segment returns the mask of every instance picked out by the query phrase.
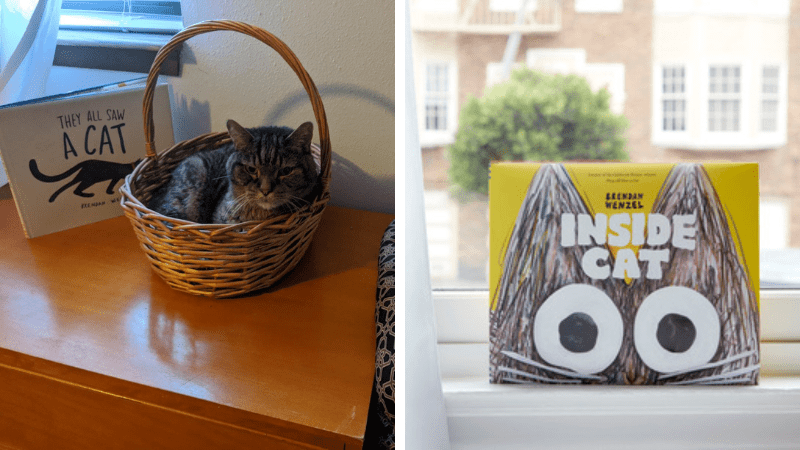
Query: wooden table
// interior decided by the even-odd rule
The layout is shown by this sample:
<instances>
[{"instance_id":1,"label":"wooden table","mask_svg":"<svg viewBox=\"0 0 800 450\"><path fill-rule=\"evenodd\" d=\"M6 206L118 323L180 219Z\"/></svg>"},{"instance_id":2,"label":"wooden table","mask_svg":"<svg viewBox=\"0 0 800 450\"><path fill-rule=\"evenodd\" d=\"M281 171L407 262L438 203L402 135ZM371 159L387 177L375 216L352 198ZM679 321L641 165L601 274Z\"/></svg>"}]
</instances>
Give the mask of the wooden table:
<instances>
[{"instance_id":1,"label":"wooden table","mask_svg":"<svg viewBox=\"0 0 800 450\"><path fill-rule=\"evenodd\" d=\"M86 449L91 448L230 448L361 448L374 372L374 310L380 238L393 216L333 207L327 208L307 254L293 272L267 292L244 298L221 301L174 292L150 269L127 218L121 217L29 240L24 237L8 186L0 189L0 448Z\"/></svg>"}]
</instances>

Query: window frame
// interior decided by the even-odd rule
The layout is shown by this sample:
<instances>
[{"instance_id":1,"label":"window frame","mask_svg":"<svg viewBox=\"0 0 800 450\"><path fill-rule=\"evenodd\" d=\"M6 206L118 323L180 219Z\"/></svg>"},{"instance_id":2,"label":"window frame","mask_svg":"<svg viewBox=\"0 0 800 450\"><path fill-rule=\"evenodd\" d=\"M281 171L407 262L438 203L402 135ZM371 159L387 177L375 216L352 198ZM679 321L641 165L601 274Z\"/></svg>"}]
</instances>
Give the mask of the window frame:
<instances>
[{"instance_id":1,"label":"window frame","mask_svg":"<svg viewBox=\"0 0 800 450\"><path fill-rule=\"evenodd\" d=\"M755 93L752 89L752 64L741 60L721 59L711 59L699 65L699 101L701 106L698 111L700 128L698 150L751 150L757 148L765 148L766 142L762 143L758 138L759 134L755 133L750 136L747 132L753 127L750 109L752 102L752 98ZM713 96L710 91L710 75L711 67L720 67L723 66L739 66L740 74L739 82L740 88L737 98L739 102L739 129L735 131L711 131L709 125L710 120L709 113L710 101L714 98L723 99L733 99L734 95L724 96L726 95Z\"/></svg>"},{"instance_id":2,"label":"window frame","mask_svg":"<svg viewBox=\"0 0 800 450\"><path fill-rule=\"evenodd\" d=\"M543 386L539 388L526 386L501 386L469 380L448 380L442 385L447 413L450 444L453 449L491 448L496 449L530 448L533 441L537 448L560 449L589 448L649 448L653 449L704 448L727 449L756 448L793 449L800 440L797 424L800 419L800 382L796 379L774 379L765 380L760 386L742 387L623 387L612 389L595 386Z\"/></svg>"},{"instance_id":3,"label":"window frame","mask_svg":"<svg viewBox=\"0 0 800 450\"><path fill-rule=\"evenodd\" d=\"M800 419L800 356L789 367L781 366L783 359L774 353L767 359L778 364L772 367L778 374L762 375L762 381L778 382L779 386L733 387L640 387L581 386L577 387L490 385L488 381L488 290L432 289L432 297L435 311L439 361L448 413L450 438L453 448L526 448L533 442L548 448L590 448L611 442L615 448L640 448L644 443L657 448L676 448L692 442L692 437L705 434L707 447L739 448L743 441L733 443L708 440L721 430L732 428L735 433L749 432L771 448L789 448L800 439L795 427L783 427L786 423L796 424ZM767 326L769 336L786 325L792 334L798 332L795 319L800 309L800 290L761 289L762 323L778 323L779 327ZM709 63L692 60L680 62L686 67L686 90L692 102L705 106L692 109L687 102L686 131L679 134L688 138L692 123L707 123L708 97L703 88L702 72L707 79ZM660 425L665 418L671 424L680 424L664 440L654 441L643 435L647 430L627 434L620 429L632 429L626 418L642 423L642 416L644 421ZM661 122L660 94L657 90L659 71L653 70L653 113L653 144L659 147L668 136L657 137ZM670 397L671 393L694 398L698 410L684 407ZM790 338L783 342L766 342L770 345L792 346L793 355L799 355L800 338ZM695 128L698 150L713 150L703 145L707 132ZM544 431L549 436L560 434L566 439L544 442L537 433ZM787 305L789 314L773 305ZM748 111L747 105L742 102L740 114ZM712 405L704 404L707 399L719 400ZM756 149L753 143L747 143L746 150ZM749 119L740 115L740 125ZM739 423L746 425L743 431L737 427ZM475 376L475 369L486 372ZM775 433L762 433L765 428ZM704 111L707 116L698 122Z\"/></svg>"},{"instance_id":4,"label":"window frame","mask_svg":"<svg viewBox=\"0 0 800 450\"><path fill-rule=\"evenodd\" d=\"M562 386L489 384L489 290L432 290L432 298L436 318L437 346L442 384L448 415L450 441L453 448L484 448L518 448L521 439L535 439L538 443L553 442L548 448L591 448L601 443L621 448L639 448L645 443L653 445L652 435L656 430L673 429L682 433L665 434L659 448L678 448L689 442L703 442L716 448L737 449L748 439L768 448L787 448L788 442L797 442L799 430L795 427L782 427L775 423L796 423L800 418L800 332L796 325L800 320L800 290L782 289L761 289L761 373L759 386L654 386L637 388L620 386ZM735 428L732 424L742 424L743 428L726 435L725 430ZM575 426L599 432L574 433ZM763 433L764 426L769 426L775 433ZM695 426L699 421L710 426Z\"/></svg>"},{"instance_id":5,"label":"window frame","mask_svg":"<svg viewBox=\"0 0 800 450\"><path fill-rule=\"evenodd\" d=\"M432 296L436 317L437 344L441 345L489 345L489 302L492 291L480 289L432 289ZM761 329L760 340L762 344L786 344L797 345L797 357L795 366L786 367L780 360L774 359L762 362L762 376L793 376L800 377L800 328L796 327L800 320L800 289L783 289L761 288L759 298L761 313ZM453 371L458 367L442 364L442 378L469 378L483 375L474 373L463 373ZM488 381L488 363L479 370L486 370L485 377Z\"/></svg>"},{"instance_id":6,"label":"window frame","mask_svg":"<svg viewBox=\"0 0 800 450\"><path fill-rule=\"evenodd\" d=\"M652 86L653 98L652 107L651 142L656 146L679 148L685 148L686 144L692 141L692 135L696 130L695 124L697 115L694 107L696 103L692 98L696 81L694 77L695 66L686 61L679 61L666 60L653 63L652 78ZM663 102L667 100L676 100L680 98L684 99L684 116L685 126L683 130L663 130L664 119ZM664 80L662 71L666 68L674 68L682 67L684 71L684 93L680 96L676 94L665 95L663 88Z\"/></svg>"},{"instance_id":7,"label":"window frame","mask_svg":"<svg viewBox=\"0 0 800 450\"><path fill-rule=\"evenodd\" d=\"M760 88L758 93L759 97L759 125L757 129L759 134L768 138L785 142L786 140L787 129L788 81L788 72L787 67L779 62L775 62L765 61L759 67L759 75L758 79ZM767 131L763 130L763 107L764 101L774 101L776 104L775 115L775 130ZM767 67L777 67L777 92L768 94L763 91L764 77L763 70Z\"/></svg>"}]
</instances>

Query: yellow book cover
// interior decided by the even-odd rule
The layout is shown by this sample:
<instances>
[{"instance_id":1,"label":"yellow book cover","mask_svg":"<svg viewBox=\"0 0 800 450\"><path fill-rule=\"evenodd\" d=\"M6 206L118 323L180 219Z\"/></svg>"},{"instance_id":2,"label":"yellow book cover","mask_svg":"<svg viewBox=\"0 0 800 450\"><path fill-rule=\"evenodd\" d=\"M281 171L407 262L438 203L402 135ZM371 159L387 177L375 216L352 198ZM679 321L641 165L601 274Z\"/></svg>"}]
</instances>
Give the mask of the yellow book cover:
<instances>
[{"instance_id":1,"label":"yellow book cover","mask_svg":"<svg viewBox=\"0 0 800 450\"><path fill-rule=\"evenodd\" d=\"M489 182L490 236L490 379L496 383L621 384L757 384L759 372L759 331L758 164L722 163L684 164L581 163L568 164L492 163Z\"/></svg>"}]
</instances>

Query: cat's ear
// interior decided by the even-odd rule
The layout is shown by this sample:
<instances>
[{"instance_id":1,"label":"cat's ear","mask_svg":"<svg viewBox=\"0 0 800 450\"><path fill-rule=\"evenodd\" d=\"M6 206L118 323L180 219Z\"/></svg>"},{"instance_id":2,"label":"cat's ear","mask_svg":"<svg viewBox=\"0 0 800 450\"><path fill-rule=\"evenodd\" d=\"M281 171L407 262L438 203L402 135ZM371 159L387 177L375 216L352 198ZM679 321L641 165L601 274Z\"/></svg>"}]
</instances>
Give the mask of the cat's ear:
<instances>
[{"instance_id":1,"label":"cat's ear","mask_svg":"<svg viewBox=\"0 0 800 450\"><path fill-rule=\"evenodd\" d=\"M310 122L305 122L292 132L288 139L295 146L300 149L310 151L310 147L313 136L313 124Z\"/></svg>"},{"instance_id":2,"label":"cat's ear","mask_svg":"<svg viewBox=\"0 0 800 450\"><path fill-rule=\"evenodd\" d=\"M246 129L233 120L228 120L226 125L232 141L236 149L241 152L248 152L252 147L253 137Z\"/></svg>"}]
</instances>

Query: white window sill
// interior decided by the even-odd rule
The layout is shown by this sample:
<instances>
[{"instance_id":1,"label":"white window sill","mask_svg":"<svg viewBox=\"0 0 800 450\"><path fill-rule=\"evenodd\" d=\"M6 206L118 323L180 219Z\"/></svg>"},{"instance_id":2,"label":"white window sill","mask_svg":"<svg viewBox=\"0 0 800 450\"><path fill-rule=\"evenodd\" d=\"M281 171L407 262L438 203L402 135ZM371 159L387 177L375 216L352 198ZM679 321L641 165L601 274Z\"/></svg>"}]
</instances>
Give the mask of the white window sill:
<instances>
[{"instance_id":1,"label":"white window sill","mask_svg":"<svg viewBox=\"0 0 800 450\"><path fill-rule=\"evenodd\" d=\"M758 386L721 387L601 386L492 385L486 378L445 380L443 384L452 449L499 449L522 448L571 449L582 448L641 449L744 449L748 448L797 449L800 441L800 378L762 377Z\"/></svg>"},{"instance_id":2,"label":"white window sill","mask_svg":"<svg viewBox=\"0 0 800 450\"><path fill-rule=\"evenodd\" d=\"M144 73L148 73L156 54L161 47L168 42L171 36L163 34L109 32L110 31L82 31L61 29L59 33L53 66L76 67L94 69ZM161 74L175 76L179 75L180 50L171 53L161 68Z\"/></svg>"},{"instance_id":3,"label":"white window sill","mask_svg":"<svg viewBox=\"0 0 800 450\"><path fill-rule=\"evenodd\" d=\"M445 131L438 132L422 131L420 134L420 145L422 148L443 147L451 145L455 142L455 132Z\"/></svg>"},{"instance_id":4,"label":"white window sill","mask_svg":"<svg viewBox=\"0 0 800 450\"><path fill-rule=\"evenodd\" d=\"M452 449L496 449L519 448L571 449L576 448L647 449L744 449L749 448L800 449L800 360L800 290L761 290L761 375L758 386L569 386L489 384L489 333L488 329L489 291L434 291L433 297L437 319L438 349L443 388L447 410Z\"/></svg>"}]
</instances>

